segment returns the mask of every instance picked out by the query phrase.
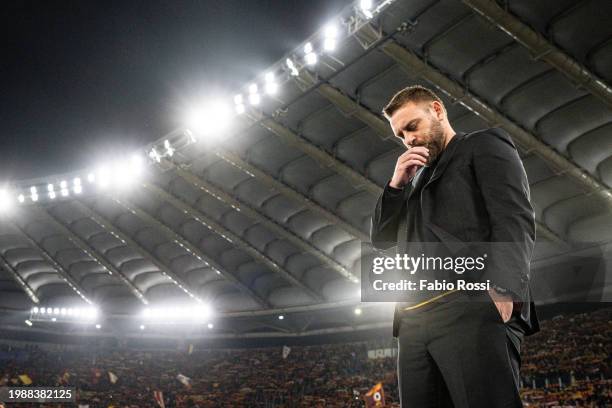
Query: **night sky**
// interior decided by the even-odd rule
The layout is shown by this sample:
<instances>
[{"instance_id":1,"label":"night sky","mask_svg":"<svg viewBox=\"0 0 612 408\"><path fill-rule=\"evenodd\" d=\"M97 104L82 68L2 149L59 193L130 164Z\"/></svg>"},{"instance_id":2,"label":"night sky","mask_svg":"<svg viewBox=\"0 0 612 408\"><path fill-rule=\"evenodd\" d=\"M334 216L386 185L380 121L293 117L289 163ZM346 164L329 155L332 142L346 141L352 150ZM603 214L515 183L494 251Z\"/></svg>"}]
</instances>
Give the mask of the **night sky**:
<instances>
[{"instance_id":1,"label":"night sky","mask_svg":"<svg viewBox=\"0 0 612 408\"><path fill-rule=\"evenodd\" d=\"M301 0L260 1L250 0L187 1L71 1L55 0L38 2L20 1L3 4L1 29L2 53L0 65L1 91L0 182L8 182L72 171L91 166L115 153L140 147L180 126L183 113L191 103L211 94L229 94L260 73L320 28L350 2L346 0Z\"/></svg>"}]
</instances>

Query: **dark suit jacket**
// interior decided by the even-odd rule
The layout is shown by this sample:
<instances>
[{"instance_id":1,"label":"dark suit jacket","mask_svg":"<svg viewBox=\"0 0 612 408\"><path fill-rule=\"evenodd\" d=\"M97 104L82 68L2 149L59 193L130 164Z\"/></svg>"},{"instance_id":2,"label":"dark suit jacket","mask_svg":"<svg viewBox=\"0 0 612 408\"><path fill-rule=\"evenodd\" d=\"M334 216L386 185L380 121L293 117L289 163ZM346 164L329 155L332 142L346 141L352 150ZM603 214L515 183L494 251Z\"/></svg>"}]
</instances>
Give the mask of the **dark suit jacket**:
<instances>
[{"instance_id":1,"label":"dark suit jacket","mask_svg":"<svg viewBox=\"0 0 612 408\"><path fill-rule=\"evenodd\" d=\"M404 189L403 196L400 200L390 198L388 185L379 199L372 219L371 240L375 247L385 249L397 244L400 252L406 240L404 225L409 211L420 202L425 236L420 241L445 243L482 242L512 243L503 255L503 259L494 256L489 258L483 280L489 279L493 284L511 291L516 301L523 303L520 311L516 310L519 323L527 336L540 330L529 286L530 262L535 239L535 216L530 201L529 185L525 171L515 146L505 131L494 128L466 134L459 133L455 135L456 140L448 145L427 183L422 187L420 200L407 200L420 181L421 169ZM396 307L392 335L397 338L399 327L399 314ZM381 203L387 199L384 212Z\"/></svg>"}]
</instances>

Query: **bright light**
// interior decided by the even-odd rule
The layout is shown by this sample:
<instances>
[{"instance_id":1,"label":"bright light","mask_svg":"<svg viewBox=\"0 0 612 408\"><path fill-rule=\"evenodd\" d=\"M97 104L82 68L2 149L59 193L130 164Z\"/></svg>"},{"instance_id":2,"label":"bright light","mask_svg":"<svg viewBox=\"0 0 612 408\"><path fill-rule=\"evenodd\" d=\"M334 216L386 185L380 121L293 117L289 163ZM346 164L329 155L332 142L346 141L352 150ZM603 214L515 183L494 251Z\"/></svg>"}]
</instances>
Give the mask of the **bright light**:
<instances>
[{"instance_id":1,"label":"bright light","mask_svg":"<svg viewBox=\"0 0 612 408\"><path fill-rule=\"evenodd\" d=\"M81 179L78 177L77 177L73 179L73 185L76 186L80 186L81 184Z\"/></svg>"},{"instance_id":2,"label":"bright light","mask_svg":"<svg viewBox=\"0 0 612 408\"><path fill-rule=\"evenodd\" d=\"M61 194L64 198L65 197L69 196L69 190L67 189L63 189L61 190Z\"/></svg>"},{"instance_id":3,"label":"bright light","mask_svg":"<svg viewBox=\"0 0 612 408\"><path fill-rule=\"evenodd\" d=\"M144 330L146 328L145 325L140 325L140 330Z\"/></svg>"},{"instance_id":4,"label":"bright light","mask_svg":"<svg viewBox=\"0 0 612 408\"><path fill-rule=\"evenodd\" d=\"M286 59L286 64L288 68L290 71L291 76L298 76L299 74L299 72L296 67L292 60L289 58Z\"/></svg>"},{"instance_id":5,"label":"bright light","mask_svg":"<svg viewBox=\"0 0 612 408\"><path fill-rule=\"evenodd\" d=\"M251 104L252 105L258 105L260 102L260 98L259 94L255 93L249 95L249 101Z\"/></svg>"},{"instance_id":6,"label":"bright light","mask_svg":"<svg viewBox=\"0 0 612 408\"><path fill-rule=\"evenodd\" d=\"M253 105L258 105L260 102L260 96L258 93L258 88L257 84L253 83L249 85L249 102Z\"/></svg>"},{"instance_id":7,"label":"bright light","mask_svg":"<svg viewBox=\"0 0 612 408\"><path fill-rule=\"evenodd\" d=\"M268 72L265 76L265 89L266 93L271 95L276 93L277 92L278 86L276 82L275 81L275 77L273 72Z\"/></svg>"},{"instance_id":8,"label":"bright light","mask_svg":"<svg viewBox=\"0 0 612 408\"><path fill-rule=\"evenodd\" d=\"M22 203L25 201L25 198L23 194L19 194L18 199L19 202Z\"/></svg>"},{"instance_id":9,"label":"bright light","mask_svg":"<svg viewBox=\"0 0 612 408\"><path fill-rule=\"evenodd\" d=\"M109 178L108 169L105 167L100 167L96 173L98 174L97 179L98 184L101 188L105 188L107 187L109 182Z\"/></svg>"},{"instance_id":10,"label":"bright light","mask_svg":"<svg viewBox=\"0 0 612 408\"><path fill-rule=\"evenodd\" d=\"M51 200L52 198L52 200L56 198L56 194L55 191L51 190L52 191L49 191L48 195Z\"/></svg>"},{"instance_id":11,"label":"bright light","mask_svg":"<svg viewBox=\"0 0 612 408\"><path fill-rule=\"evenodd\" d=\"M32 310L33 313L36 314L39 312L39 308L38 307L34 307Z\"/></svg>"},{"instance_id":12,"label":"bright light","mask_svg":"<svg viewBox=\"0 0 612 408\"><path fill-rule=\"evenodd\" d=\"M325 28L324 35L325 35L323 47L325 51L332 51L335 49L336 45L336 40L338 32L338 30L336 26L332 24L330 24Z\"/></svg>"},{"instance_id":13,"label":"bright light","mask_svg":"<svg viewBox=\"0 0 612 408\"><path fill-rule=\"evenodd\" d=\"M67 182L66 180L62 180L60 183L60 188L62 189L66 189L67 187Z\"/></svg>"},{"instance_id":14,"label":"bright light","mask_svg":"<svg viewBox=\"0 0 612 408\"><path fill-rule=\"evenodd\" d=\"M234 103L237 105L243 104L243 96L242 94L238 94L234 96Z\"/></svg>"},{"instance_id":15,"label":"bright light","mask_svg":"<svg viewBox=\"0 0 612 408\"><path fill-rule=\"evenodd\" d=\"M59 315L60 311L59 308L54 308L53 310L53 314L55 315Z\"/></svg>"},{"instance_id":16,"label":"bright light","mask_svg":"<svg viewBox=\"0 0 612 408\"><path fill-rule=\"evenodd\" d=\"M88 181L88 182L93 183L95 182L95 174L93 173L89 173L87 177Z\"/></svg>"},{"instance_id":17,"label":"bright light","mask_svg":"<svg viewBox=\"0 0 612 408\"><path fill-rule=\"evenodd\" d=\"M305 44L304 49L305 57L305 61L307 65L312 65L316 64L317 60L317 55L313 52L313 48L312 44L309 42Z\"/></svg>"},{"instance_id":18,"label":"bright light","mask_svg":"<svg viewBox=\"0 0 612 408\"><path fill-rule=\"evenodd\" d=\"M38 200L38 196L37 194L33 194L31 195L31 199L33 202L37 202Z\"/></svg>"},{"instance_id":19,"label":"bright light","mask_svg":"<svg viewBox=\"0 0 612 408\"><path fill-rule=\"evenodd\" d=\"M47 306L46 312L47 310L47 314L52 314L53 312L52 308L48 307Z\"/></svg>"},{"instance_id":20,"label":"bright light","mask_svg":"<svg viewBox=\"0 0 612 408\"><path fill-rule=\"evenodd\" d=\"M95 327L97 329L101 329L101 325L100 324L96 324Z\"/></svg>"},{"instance_id":21,"label":"bright light","mask_svg":"<svg viewBox=\"0 0 612 408\"><path fill-rule=\"evenodd\" d=\"M0 211L4 212L10 209L12 202L10 201L12 201L7 191L2 189L1 191L0 189Z\"/></svg>"},{"instance_id":22,"label":"bright light","mask_svg":"<svg viewBox=\"0 0 612 408\"><path fill-rule=\"evenodd\" d=\"M192 111L188 117L189 127L194 130L197 134L209 137L217 138L228 129L231 122L232 113L231 110L231 106L220 100L216 100L206 104L199 108ZM237 104L236 109L242 104ZM242 96L240 95L240 100L242 100Z\"/></svg>"},{"instance_id":23,"label":"bright light","mask_svg":"<svg viewBox=\"0 0 612 408\"><path fill-rule=\"evenodd\" d=\"M175 150L172 146L168 139L164 140L164 148L166 151L166 153L165 154L170 157L172 157L175 151Z\"/></svg>"},{"instance_id":24,"label":"bright light","mask_svg":"<svg viewBox=\"0 0 612 408\"><path fill-rule=\"evenodd\" d=\"M161 156L157 151L155 147L153 147L149 153L149 157L153 160L158 163L161 161Z\"/></svg>"},{"instance_id":25,"label":"bright light","mask_svg":"<svg viewBox=\"0 0 612 408\"><path fill-rule=\"evenodd\" d=\"M81 185L75 185L73 188L74 193L76 194L80 194L82 192L82 188Z\"/></svg>"},{"instance_id":26,"label":"bright light","mask_svg":"<svg viewBox=\"0 0 612 408\"><path fill-rule=\"evenodd\" d=\"M355 308L354 310L354 314L359 316L360 315L362 314L362 309L360 308Z\"/></svg>"},{"instance_id":27,"label":"bright light","mask_svg":"<svg viewBox=\"0 0 612 408\"><path fill-rule=\"evenodd\" d=\"M361 0L360 2L360 6L361 10L366 17L368 18L372 18L373 16L371 9L372 9L373 3L372 5L372 0Z\"/></svg>"},{"instance_id":28,"label":"bright light","mask_svg":"<svg viewBox=\"0 0 612 408\"><path fill-rule=\"evenodd\" d=\"M212 323L208 323L207 327L210 329L213 329L214 327L214 325Z\"/></svg>"},{"instance_id":29,"label":"bright light","mask_svg":"<svg viewBox=\"0 0 612 408\"><path fill-rule=\"evenodd\" d=\"M284 320L284 315L279 315L278 318L280 320Z\"/></svg>"},{"instance_id":30,"label":"bright light","mask_svg":"<svg viewBox=\"0 0 612 408\"><path fill-rule=\"evenodd\" d=\"M55 191L54 190L54 185L52 184L48 184L48 186L47 187L49 192Z\"/></svg>"},{"instance_id":31,"label":"bright light","mask_svg":"<svg viewBox=\"0 0 612 408\"><path fill-rule=\"evenodd\" d=\"M58 319L54 317L50 320L53 322L56 322L57 320Z\"/></svg>"},{"instance_id":32,"label":"bright light","mask_svg":"<svg viewBox=\"0 0 612 408\"><path fill-rule=\"evenodd\" d=\"M31 327L33 325L31 321L29 320L25 320L25 324Z\"/></svg>"},{"instance_id":33,"label":"bright light","mask_svg":"<svg viewBox=\"0 0 612 408\"><path fill-rule=\"evenodd\" d=\"M30 190L31 194L37 194L37 188L35 186L31 186L33 187L30 187Z\"/></svg>"},{"instance_id":34,"label":"bright light","mask_svg":"<svg viewBox=\"0 0 612 408\"><path fill-rule=\"evenodd\" d=\"M235 109L237 114L243 114L245 111L245 106L241 104L237 105L236 105Z\"/></svg>"},{"instance_id":35,"label":"bright light","mask_svg":"<svg viewBox=\"0 0 612 408\"><path fill-rule=\"evenodd\" d=\"M40 311L41 314L45 314L46 310L45 312L45 308L41 308Z\"/></svg>"},{"instance_id":36,"label":"bright light","mask_svg":"<svg viewBox=\"0 0 612 408\"><path fill-rule=\"evenodd\" d=\"M60 310L60 314L62 315L66 315L67 311L66 308L61 308Z\"/></svg>"}]
</instances>

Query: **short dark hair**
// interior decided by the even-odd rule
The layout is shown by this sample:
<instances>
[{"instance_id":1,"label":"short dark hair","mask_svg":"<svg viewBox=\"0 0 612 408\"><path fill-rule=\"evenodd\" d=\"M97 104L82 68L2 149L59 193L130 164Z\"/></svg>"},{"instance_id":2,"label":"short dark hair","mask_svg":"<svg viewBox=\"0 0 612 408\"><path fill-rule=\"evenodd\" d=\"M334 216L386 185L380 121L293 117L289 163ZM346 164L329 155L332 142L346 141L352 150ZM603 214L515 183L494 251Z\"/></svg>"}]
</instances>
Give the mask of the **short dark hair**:
<instances>
[{"instance_id":1,"label":"short dark hair","mask_svg":"<svg viewBox=\"0 0 612 408\"><path fill-rule=\"evenodd\" d=\"M388 118L389 118L397 111L407 103L412 102L418 103L421 102L430 102L437 101L444 107L442 100L431 90L420 85L414 85L405 88L395 94L381 112Z\"/></svg>"}]
</instances>

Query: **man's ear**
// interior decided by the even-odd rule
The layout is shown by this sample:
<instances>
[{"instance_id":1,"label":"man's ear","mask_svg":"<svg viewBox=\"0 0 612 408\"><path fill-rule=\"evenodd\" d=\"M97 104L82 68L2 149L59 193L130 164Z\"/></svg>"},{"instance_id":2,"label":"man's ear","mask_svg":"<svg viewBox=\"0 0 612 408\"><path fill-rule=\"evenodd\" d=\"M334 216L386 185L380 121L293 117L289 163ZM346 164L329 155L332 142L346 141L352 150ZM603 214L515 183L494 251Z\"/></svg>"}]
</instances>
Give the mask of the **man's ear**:
<instances>
[{"instance_id":1,"label":"man's ear","mask_svg":"<svg viewBox=\"0 0 612 408\"><path fill-rule=\"evenodd\" d=\"M441 103L437 101L433 101L430 105L435 114L436 119L441 120L444 118L445 111L444 108Z\"/></svg>"}]
</instances>

